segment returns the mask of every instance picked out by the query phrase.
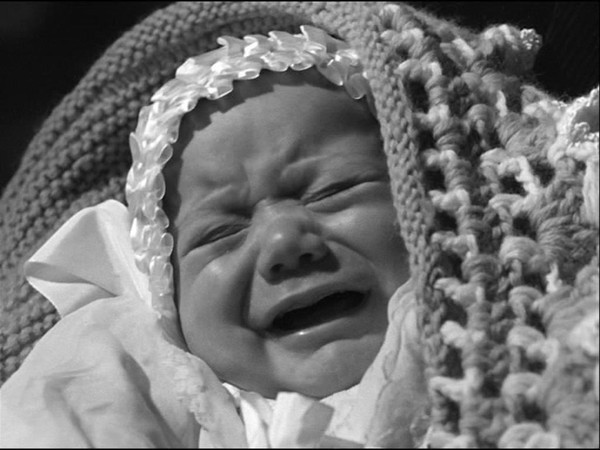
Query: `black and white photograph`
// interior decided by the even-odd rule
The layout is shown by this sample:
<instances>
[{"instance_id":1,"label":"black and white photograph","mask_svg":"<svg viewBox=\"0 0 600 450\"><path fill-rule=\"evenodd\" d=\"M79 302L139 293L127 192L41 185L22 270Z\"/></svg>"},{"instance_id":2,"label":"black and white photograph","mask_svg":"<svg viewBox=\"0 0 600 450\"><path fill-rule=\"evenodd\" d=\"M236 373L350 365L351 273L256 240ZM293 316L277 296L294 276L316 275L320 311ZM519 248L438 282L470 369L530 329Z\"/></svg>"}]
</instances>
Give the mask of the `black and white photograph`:
<instances>
[{"instance_id":1,"label":"black and white photograph","mask_svg":"<svg viewBox=\"0 0 600 450\"><path fill-rule=\"evenodd\" d=\"M573 1L246 2L228 1L174 2L0 2L0 156L0 442L2 448L599 448L599 342L600 308L599 2Z\"/></svg>"}]
</instances>

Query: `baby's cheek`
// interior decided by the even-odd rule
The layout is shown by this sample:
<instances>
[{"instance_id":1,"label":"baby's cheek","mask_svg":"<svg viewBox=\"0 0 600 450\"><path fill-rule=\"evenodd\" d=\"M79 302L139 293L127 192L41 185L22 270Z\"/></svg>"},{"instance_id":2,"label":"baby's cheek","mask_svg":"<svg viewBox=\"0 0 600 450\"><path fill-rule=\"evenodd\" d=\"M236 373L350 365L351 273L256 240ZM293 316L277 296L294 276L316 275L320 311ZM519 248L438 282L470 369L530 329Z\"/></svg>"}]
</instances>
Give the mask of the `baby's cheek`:
<instances>
[{"instance_id":1,"label":"baby's cheek","mask_svg":"<svg viewBox=\"0 0 600 450\"><path fill-rule=\"evenodd\" d=\"M182 267L180 296L181 304L181 313L188 313L187 319L193 319L197 325L208 327L228 324L231 322L230 318L239 316L237 303L233 294L236 290L233 278L226 273L222 265L214 264L203 266L199 264L192 264Z\"/></svg>"},{"instance_id":2,"label":"baby's cheek","mask_svg":"<svg viewBox=\"0 0 600 450\"><path fill-rule=\"evenodd\" d=\"M378 250L383 250L382 244L388 242L397 236L394 226L395 214L392 205L381 199L377 199L370 203L362 202L353 204L331 216L328 220L330 228L335 236L341 236L345 237L351 247L363 247L376 245Z\"/></svg>"},{"instance_id":3,"label":"baby's cheek","mask_svg":"<svg viewBox=\"0 0 600 450\"><path fill-rule=\"evenodd\" d=\"M194 254L188 255L181 263L180 277L181 283L179 316L184 337L190 351L207 362L216 373L221 374L229 371L234 366L248 367L247 358L256 361L260 348L255 341L256 336L244 326L243 315L243 306L248 284L248 276L252 267L246 255L234 253L211 259L207 264L201 249Z\"/></svg>"},{"instance_id":4,"label":"baby's cheek","mask_svg":"<svg viewBox=\"0 0 600 450\"><path fill-rule=\"evenodd\" d=\"M186 342L193 353L199 352L201 344L206 340L205 335L211 327L223 324L227 314L227 303L218 301L223 295L219 275L192 258L180 265L178 293L179 301L179 311L180 321Z\"/></svg>"}]
</instances>

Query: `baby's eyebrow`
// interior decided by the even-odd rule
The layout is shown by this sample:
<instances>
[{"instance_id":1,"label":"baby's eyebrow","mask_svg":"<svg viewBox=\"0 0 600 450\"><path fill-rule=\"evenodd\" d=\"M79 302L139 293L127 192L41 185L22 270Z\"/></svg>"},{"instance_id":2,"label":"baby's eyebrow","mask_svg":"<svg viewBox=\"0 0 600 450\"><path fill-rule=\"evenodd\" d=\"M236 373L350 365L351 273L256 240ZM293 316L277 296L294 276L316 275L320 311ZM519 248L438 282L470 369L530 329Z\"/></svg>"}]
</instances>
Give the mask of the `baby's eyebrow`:
<instances>
[{"instance_id":1,"label":"baby's eyebrow","mask_svg":"<svg viewBox=\"0 0 600 450\"><path fill-rule=\"evenodd\" d=\"M324 168L327 170L339 168L343 170L365 167L386 166L385 158L382 152L381 158L375 157L371 154L364 152L350 152L345 149L339 151L326 156L318 155L296 162L288 166L283 173L284 174L289 170L294 172L299 171L305 171L307 178L319 168Z\"/></svg>"},{"instance_id":2,"label":"baby's eyebrow","mask_svg":"<svg viewBox=\"0 0 600 450\"><path fill-rule=\"evenodd\" d=\"M293 195L296 193L309 183L309 181L314 175L315 170L318 165L318 157L315 156L292 162L294 163L288 165L281 171L277 181L278 190L284 195Z\"/></svg>"},{"instance_id":3,"label":"baby's eyebrow","mask_svg":"<svg viewBox=\"0 0 600 450\"><path fill-rule=\"evenodd\" d=\"M229 184L224 186L214 188L207 192L199 192L197 201L189 202L193 205L181 215L177 225L182 228L189 226L189 223L197 221L200 217L207 217L208 215L223 214L224 211L234 211L240 209L240 200L244 189L238 185Z\"/></svg>"}]
</instances>

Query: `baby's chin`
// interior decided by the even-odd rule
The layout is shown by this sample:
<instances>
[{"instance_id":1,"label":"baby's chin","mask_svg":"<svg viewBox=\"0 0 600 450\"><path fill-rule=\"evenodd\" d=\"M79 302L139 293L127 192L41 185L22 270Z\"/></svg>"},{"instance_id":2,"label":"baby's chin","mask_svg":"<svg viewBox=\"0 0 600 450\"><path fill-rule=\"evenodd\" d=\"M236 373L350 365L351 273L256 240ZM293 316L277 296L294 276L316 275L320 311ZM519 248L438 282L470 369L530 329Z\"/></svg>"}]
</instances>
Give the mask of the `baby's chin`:
<instances>
[{"instance_id":1,"label":"baby's chin","mask_svg":"<svg viewBox=\"0 0 600 450\"><path fill-rule=\"evenodd\" d=\"M296 392L314 398L320 399L350 388L359 383L376 356L383 342L383 333L367 335L353 339L340 340L328 343L311 354L303 355L273 355L271 366L273 370L273 375L270 380L264 379L254 390L269 398L275 398L279 392Z\"/></svg>"}]
</instances>

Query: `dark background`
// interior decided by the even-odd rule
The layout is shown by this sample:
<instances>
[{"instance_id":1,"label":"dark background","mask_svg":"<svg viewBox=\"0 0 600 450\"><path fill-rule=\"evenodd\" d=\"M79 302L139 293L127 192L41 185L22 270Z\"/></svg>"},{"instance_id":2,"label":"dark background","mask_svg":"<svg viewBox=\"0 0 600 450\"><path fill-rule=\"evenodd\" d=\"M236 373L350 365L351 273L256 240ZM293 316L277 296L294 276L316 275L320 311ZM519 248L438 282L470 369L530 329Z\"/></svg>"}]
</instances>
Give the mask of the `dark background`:
<instances>
[{"instance_id":1,"label":"dark background","mask_svg":"<svg viewBox=\"0 0 600 450\"><path fill-rule=\"evenodd\" d=\"M107 47L125 31L153 11L170 2L134 2L130 1L108 2L87 1L83 2L0 2L0 156L0 192L17 168L20 156L46 116L72 88ZM584 94L598 84L599 2L407 2L425 8L439 16L452 19L465 26L478 29L497 23L511 23L524 28L535 28L545 41L534 68L541 86L565 99Z\"/></svg>"}]
</instances>

